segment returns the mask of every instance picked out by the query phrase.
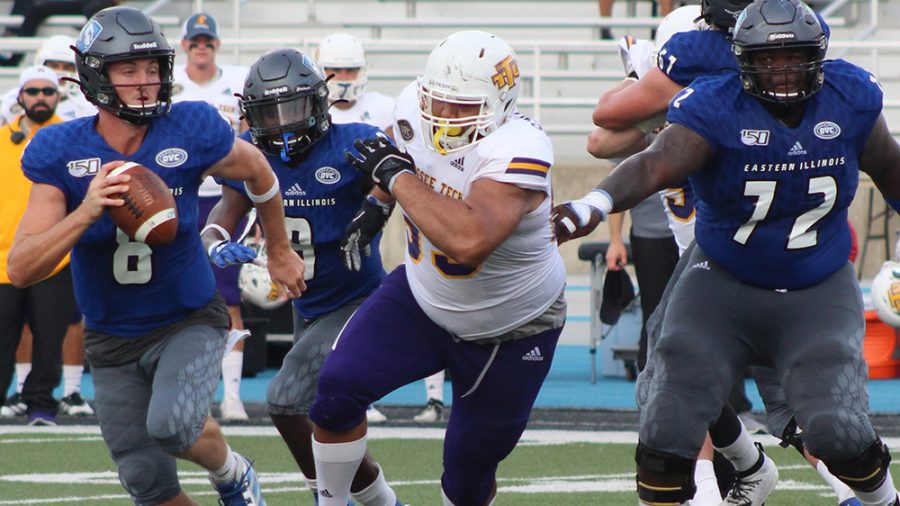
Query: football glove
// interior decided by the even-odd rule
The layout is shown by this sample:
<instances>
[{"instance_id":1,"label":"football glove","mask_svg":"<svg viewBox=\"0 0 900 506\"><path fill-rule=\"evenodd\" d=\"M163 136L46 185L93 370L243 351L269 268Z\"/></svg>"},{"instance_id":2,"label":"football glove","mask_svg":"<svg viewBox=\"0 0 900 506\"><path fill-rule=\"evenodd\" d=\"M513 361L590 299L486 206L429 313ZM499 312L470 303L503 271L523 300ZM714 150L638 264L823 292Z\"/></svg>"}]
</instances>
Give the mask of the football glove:
<instances>
[{"instance_id":1,"label":"football glove","mask_svg":"<svg viewBox=\"0 0 900 506\"><path fill-rule=\"evenodd\" d=\"M626 77L631 77L639 79L645 75L649 70L655 66L653 59L653 53L654 47L652 42L647 40L637 39L631 36L625 36L620 39L618 43L618 48L625 72Z\"/></svg>"},{"instance_id":2,"label":"football glove","mask_svg":"<svg viewBox=\"0 0 900 506\"><path fill-rule=\"evenodd\" d=\"M222 240L211 245L208 251L210 261L218 267L223 268L235 264L240 264L252 262L257 258L257 252L253 249L238 243Z\"/></svg>"},{"instance_id":3,"label":"football glove","mask_svg":"<svg viewBox=\"0 0 900 506\"><path fill-rule=\"evenodd\" d=\"M552 210L550 218L554 234L559 245L572 239L583 237L593 231L599 223L605 220L612 208L612 200L607 192L600 190L595 190L580 199L564 203L557 206Z\"/></svg>"},{"instance_id":4,"label":"football glove","mask_svg":"<svg viewBox=\"0 0 900 506\"><path fill-rule=\"evenodd\" d=\"M340 244L344 259L345 266L351 271L357 271L361 270L362 255L371 256L370 244L377 234L381 231L391 214L395 205L382 202L370 194L364 202L346 229L345 234Z\"/></svg>"},{"instance_id":5,"label":"football glove","mask_svg":"<svg viewBox=\"0 0 900 506\"><path fill-rule=\"evenodd\" d=\"M360 152L358 157L349 151L345 151L345 158L358 170L369 175L379 188L389 194L393 195L392 188L397 176L406 172L414 174L415 163L411 156L402 152L390 141L386 135L379 133L374 137L366 140L358 139L354 142L354 147Z\"/></svg>"}]
</instances>

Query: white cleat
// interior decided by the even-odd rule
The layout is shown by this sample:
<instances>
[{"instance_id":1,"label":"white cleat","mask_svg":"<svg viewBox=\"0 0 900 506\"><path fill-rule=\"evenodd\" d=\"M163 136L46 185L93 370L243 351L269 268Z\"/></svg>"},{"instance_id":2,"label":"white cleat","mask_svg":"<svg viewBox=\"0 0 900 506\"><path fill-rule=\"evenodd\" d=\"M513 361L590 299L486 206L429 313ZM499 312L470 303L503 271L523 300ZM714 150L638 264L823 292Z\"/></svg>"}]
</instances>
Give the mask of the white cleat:
<instances>
[{"instance_id":1,"label":"white cleat","mask_svg":"<svg viewBox=\"0 0 900 506\"><path fill-rule=\"evenodd\" d=\"M77 392L75 392L61 399L59 405L60 411L71 416L94 416L94 411L85 399Z\"/></svg>"},{"instance_id":2,"label":"white cleat","mask_svg":"<svg viewBox=\"0 0 900 506\"><path fill-rule=\"evenodd\" d=\"M414 418L414 422L425 423L437 422L443 420L443 416L444 406L443 402L433 399L429 399L425 408L418 414Z\"/></svg>"},{"instance_id":3,"label":"white cleat","mask_svg":"<svg viewBox=\"0 0 900 506\"><path fill-rule=\"evenodd\" d=\"M777 484L779 475L776 465L764 452L760 444L756 443L763 460L762 465L755 471L745 475L739 474L732 488L721 504L723 506L762 506Z\"/></svg>"},{"instance_id":4,"label":"white cleat","mask_svg":"<svg viewBox=\"0 0 900 506\"><path fill-rule=\"evenodd\" d=\"M224 420L241 421L250 419L241 400L225 397L220 405L221 417Z\"/></svg>"},{"instance_id":5,"label":"white cleat","mask_svg":"<svg viewBox=\"0 0 900 506\"><path fill-rule=\"evenodd\" d=\"M386 415L385 415L373 406L369 406L366 412L367 423L384 423L387 419Z\"/></svg>"}]
</instances>

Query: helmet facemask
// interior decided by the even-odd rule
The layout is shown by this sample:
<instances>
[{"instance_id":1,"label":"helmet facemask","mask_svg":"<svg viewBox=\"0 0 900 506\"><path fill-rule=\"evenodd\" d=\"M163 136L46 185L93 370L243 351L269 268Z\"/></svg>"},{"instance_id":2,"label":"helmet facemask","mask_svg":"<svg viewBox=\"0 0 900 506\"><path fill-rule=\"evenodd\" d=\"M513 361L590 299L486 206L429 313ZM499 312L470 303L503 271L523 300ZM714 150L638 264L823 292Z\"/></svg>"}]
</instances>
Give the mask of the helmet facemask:
<instances>
[{"instance_id":1,"label":"helmet facemask","mask_svg":"<svg viewBox=\"0 0 900 506\"><path fill-rule=\"evenodd\" d=\"M84 58L84 65L94 70L99 82L94 86L95 96L84 95L96 106L111 111L119 117L137 125L144 125L154 118L163 116L170 110L174 80L173 71L174 56L165 56L156 58L159 64L159 83L124 84L116 85L111 82L108 73L109 64L114 62L138 59L143 57L129 56L125 58L101 60L89 55ZM159 86L156 100L151 102L124 103L117 92L118 88L152 87Z\"/></svg>"},{"instance_id":2,"label":"helmet facemask","mask_svg":"<svg viewBox=\"0 0 900 506\"><path fill-rule=\"evenodd\" d=\"M465 96L443 93L427 85L419 78L419 108L422 130L427 145L431 147L440 154L444 155L458 151L478 142L497 128L496 114L485 96ZM434 114L434 101L439 101L455 105L472 108L477 106L478 112L474 115L455 118L445 118Z\"/></svg>"},{"instance_id":3,"label":"helmet facemask","mask_svg":"<svg viewBox=\"0 0 900 506\"><path fill-rule=\"evenodd\" d=\"M323 83L316 87L291 93L273 95L256 99L241 99L241 110L249 125L253 141L267 154L280 156L283 161L288 162L293 157L306 151L328 131L330 120L327 111L328 88Z\"/></svg>"},{"instance_id":4,"label":"helmet facemask","mask_svg":"<svg viewBox=\"0 0 900 506\"><path fill-rule=\"evenodd\" d=\"M742 49L736 47L735 51L739 60L742 85L747 92L765 101L781 104L792 104L804 101L821 89L824 83L824 72L822 68L822 59L818 56L820 47L805 46L788 46L781 48L768 48L753 50L748 48ZM790 58L798 61L780 65L770 65L766 63L767 58L779 53L801 56L803 58Z\"/></svg>"},{"instance_id":5,"label":"helmet facemask","mask_svg":"<svg viewBox=\"0 0 900 506\"><path fill-rule=\"evenodd\" d=\"M335 77L335 74L331 74L327 80L328 94L329 101L333 102L344 101L352 103L358 100L366 91L368 80L365 68L354 68L359 71L356 78L352 80L339 80ZM336 70L331 68L325 68L327 74L329 70Z\"/></svg>"}]
</instances>

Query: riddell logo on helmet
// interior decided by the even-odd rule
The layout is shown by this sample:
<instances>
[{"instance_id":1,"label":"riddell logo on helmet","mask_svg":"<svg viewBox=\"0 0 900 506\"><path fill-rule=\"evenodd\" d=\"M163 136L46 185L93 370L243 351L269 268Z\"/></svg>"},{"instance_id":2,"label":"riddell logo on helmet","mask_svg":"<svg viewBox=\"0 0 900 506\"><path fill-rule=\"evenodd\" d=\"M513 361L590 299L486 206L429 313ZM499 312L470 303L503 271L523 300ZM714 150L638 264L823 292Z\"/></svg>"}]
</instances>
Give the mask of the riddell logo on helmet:
<instances>
[{"instance_id":1,"label":"riddell logo on helmet","mask_svg":"<svg viewBox=\"0 0 900 506\"><path fill-rule=\"evenodd\" d=\"M131 46L133 50L139 50L154 49L158 47L157 42L153 41L147 42L135 43Z\"/></svg>"},{"instance_id":2,"label":"riddell logo on helmet","mask_svg":"<svg viewBox=\"0 0 900 506\"><path fill-rule=\"evenodd\" d=\"M786 40L790 39L791 40L796 39L796 35L792 32L781 32L769 34L767 39L769 42L781 40Z\"/></svg>"},{"instance_id":3,"label":"riddell logo on helmet","mask_svg":"<svg viewBox=\"0 0 900 506\"><path fill-rule=\"evenodd\" d=\"M266 96L277 94L285 93L289 91L289 89L286 85L281 87L275 88L265 90L263 94Z\"/></svg>"}]
</instances>

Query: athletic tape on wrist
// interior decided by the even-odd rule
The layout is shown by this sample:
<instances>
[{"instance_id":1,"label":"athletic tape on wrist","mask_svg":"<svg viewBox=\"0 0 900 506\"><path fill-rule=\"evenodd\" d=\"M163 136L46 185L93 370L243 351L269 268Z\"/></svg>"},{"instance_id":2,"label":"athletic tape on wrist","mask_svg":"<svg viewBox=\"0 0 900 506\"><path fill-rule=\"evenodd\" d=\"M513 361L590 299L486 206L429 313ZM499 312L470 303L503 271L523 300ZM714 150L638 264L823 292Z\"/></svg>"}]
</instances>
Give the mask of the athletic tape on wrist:
<instances>
[{"instance_id":1,"label":"athletic tape on wrist","mask_svg":"<svg viewBox=\"0 0 900 506\"><path fill-rule=\"evenodd\" d=\"M207 251L210 258L216 253L218 248L222 247L230 242L226 240L220 240L211 244Z\"/></svg>"},{"instance_id":2,"label":"athletic tape on wrist","mask_svg":"<svg viewBox=\"0 0 900 506\"><path fill-rule=\"evenodd\" d=\"M613 206L613 201L609 193L601 189L595 189L583 197L579 201L592 207L600 211L604 218L609 215Z\"/></svg>"},{"instance_id":3,"label":"athletic tape on wrist","mask_svg":"<svg viewBox=\"0 0 900 506\"><path fill-rule=\"evenodd\" d=\"M274 184L265 193L261 195L253 194L245 180L244 186L249 199L256 204L264 203L268 201L272 198L279 192L280 188L279 181L275 178Z\"/></svg>"},{"instance_id":4,"label":"athletic tape on wrist","mask_svg":"<svg viewBox=\"0 0 900 506\"><path fill-rule=\"evenodd\" d=\"M219 225L214 223L210 223L203 228L200 233L201 236L209 230L214 230L220 233L222 238L226 241L231 241L231 237L228 231Z\"/></svg>"}]
</instances>

